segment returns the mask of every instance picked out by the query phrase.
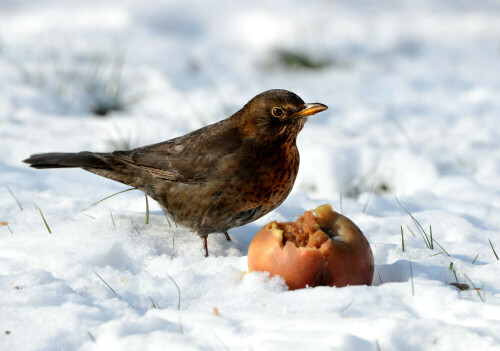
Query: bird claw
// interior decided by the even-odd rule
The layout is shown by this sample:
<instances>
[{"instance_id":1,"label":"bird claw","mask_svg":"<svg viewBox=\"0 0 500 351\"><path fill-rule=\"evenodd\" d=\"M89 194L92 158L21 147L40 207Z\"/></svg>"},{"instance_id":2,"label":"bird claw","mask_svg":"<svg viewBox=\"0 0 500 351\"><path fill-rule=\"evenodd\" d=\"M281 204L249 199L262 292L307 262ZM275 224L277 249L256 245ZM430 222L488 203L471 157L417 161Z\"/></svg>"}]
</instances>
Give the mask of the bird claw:
<instances>
[{"instance_id":1,"label":"bird claw","mask_svg":"<svg viewBox=\"0 0 500 351\"><path fill-rule=\"evenodd\" d=\"M210 256L208 254L207 237L208 236L203 236L201 237L204 247L205 253L205 257L206 257Z\"/></svg>"}]
</instances>

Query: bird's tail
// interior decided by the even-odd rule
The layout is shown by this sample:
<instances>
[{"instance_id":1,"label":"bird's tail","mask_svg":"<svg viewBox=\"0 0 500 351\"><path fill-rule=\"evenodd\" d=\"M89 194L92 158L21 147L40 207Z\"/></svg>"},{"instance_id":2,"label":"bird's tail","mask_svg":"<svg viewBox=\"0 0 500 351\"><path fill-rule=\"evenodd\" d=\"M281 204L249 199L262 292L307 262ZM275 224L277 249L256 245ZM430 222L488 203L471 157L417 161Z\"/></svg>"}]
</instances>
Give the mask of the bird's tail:
<instances>
[{"instance_id":1,"label":"bird's tail","mask_svg":"<svg viewBox=\"0 0 500 351\"><path fill-rule=\"evenodd\" d=\"M73 153L52 153L36 154L25 160L23 162L30 164L31 167L39 169L56 168L80 168L103 169L109 169L111 168L108 162L106 162L107 154L102 154L83 151L85 152Z\"/></svg>"}]
</instances>

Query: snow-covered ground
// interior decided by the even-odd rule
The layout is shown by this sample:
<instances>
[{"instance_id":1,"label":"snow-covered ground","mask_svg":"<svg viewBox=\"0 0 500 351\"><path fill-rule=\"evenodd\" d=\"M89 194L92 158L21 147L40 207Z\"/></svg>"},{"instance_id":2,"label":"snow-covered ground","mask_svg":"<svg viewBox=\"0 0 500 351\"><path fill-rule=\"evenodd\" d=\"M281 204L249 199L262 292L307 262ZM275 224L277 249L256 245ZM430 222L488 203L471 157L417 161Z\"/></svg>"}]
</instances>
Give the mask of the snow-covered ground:
<instances>
[{"instance_id":1,"label":"snow-covered ground","mask_svg":"<svg viewBox=\"0 0 500 351\"><path fill-rule=\"evenodd\" d=\"M0 225L0 350L290 350L500 350L500 263L492 250L500 251L500 1L351 1L155 1L151 0L9 1L0 1L0 221L9 225ZM222 235L209 236L210 258L204 258L200 238L187 230L168 223L158 206L150 201L150 223L145 225L145 197L138 191L125 192L81 213L82 208L127 187L80 170L33 171L20 161L31 154L52 151L105 151L170 139L230 115L256 94L274 87L294 91L306 101L326 103L330 109L310 119L300 135L301 169L292 194L280 208L254 223L229 231L234 242L226 242ZM293 220L296 215L327 202L356 222L371 243L376 265L373 286L321 287L289 291L282 280L247 271L247 249L255 232L270 220ZM428 249L413 222L397 203L394 194L443 248ZM92 112L105 109L108 103L123 108L100 118ZM470 290L460 291L449 282L468 283ZM405 252L402 248L401 226L404 232ZM52 233L47 230L41 211Z\"/></svg>"}]
</instances>

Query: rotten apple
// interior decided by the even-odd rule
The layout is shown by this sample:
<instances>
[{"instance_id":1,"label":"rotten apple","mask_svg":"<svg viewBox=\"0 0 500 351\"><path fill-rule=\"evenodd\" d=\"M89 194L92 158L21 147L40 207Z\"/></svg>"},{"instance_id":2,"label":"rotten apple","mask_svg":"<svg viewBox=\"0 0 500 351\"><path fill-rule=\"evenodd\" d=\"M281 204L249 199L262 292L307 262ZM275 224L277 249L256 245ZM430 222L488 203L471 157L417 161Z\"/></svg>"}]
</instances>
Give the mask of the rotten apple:
<instances>
[{"instance_id":1,"label":"rotten apple","mask_svg":"<svg viewBox=\"0 0 500 351\"><path fill-rule=\"evenodd\" d=\"M373 255L369 243L359 228L348 218L334 211L330 204L322 205L311 211L307 211L294 222L287 222L281 223L274 221L269 223L259 230L249 247L248 258L249 271L264 271L269 272L271 276L277 275L282 276L290 289L297 289L309 286L331 286L342 287L348 285L371 285L374 269Z\"/></svg>"}]
</instances>

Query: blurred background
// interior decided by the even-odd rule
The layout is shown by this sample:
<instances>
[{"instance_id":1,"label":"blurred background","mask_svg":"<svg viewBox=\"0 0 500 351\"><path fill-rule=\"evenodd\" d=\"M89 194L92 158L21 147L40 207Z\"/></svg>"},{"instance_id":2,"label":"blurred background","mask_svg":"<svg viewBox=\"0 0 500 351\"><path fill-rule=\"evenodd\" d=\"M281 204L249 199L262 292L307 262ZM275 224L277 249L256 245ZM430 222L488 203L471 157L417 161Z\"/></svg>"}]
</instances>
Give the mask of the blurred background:
<instances>
[{"instance_id":1,"label":"blurred background","mask_svg":"<svg viewBox=\"0 0 500 351\"><path fill-rule=\"evenodd\" d=\"M484 182L500 173L498 117L500 109L500 1L420 1L390 0L373 2L360 0L274 1L161 1L145 0L25 1L3 0L0 4L0 168L19 167L22 159L35 152L126 149L175 137L231 115L257 94L270 88L290 89L307 101L328 104L329 110L309 120L298 141L301 152L301 170L294 191L306 192L310 197L336 199L343 195L366 203L370 195L412 194L431 188L442 177L476 177Z\"/></svg>"}]
</instances>

